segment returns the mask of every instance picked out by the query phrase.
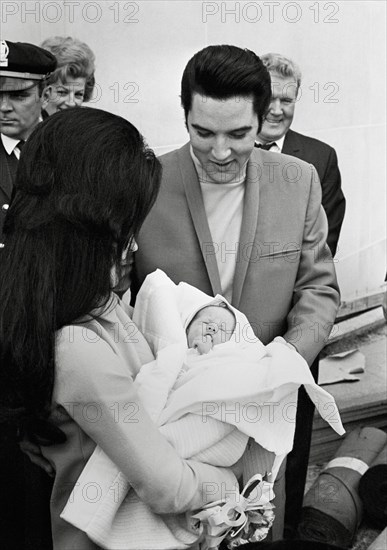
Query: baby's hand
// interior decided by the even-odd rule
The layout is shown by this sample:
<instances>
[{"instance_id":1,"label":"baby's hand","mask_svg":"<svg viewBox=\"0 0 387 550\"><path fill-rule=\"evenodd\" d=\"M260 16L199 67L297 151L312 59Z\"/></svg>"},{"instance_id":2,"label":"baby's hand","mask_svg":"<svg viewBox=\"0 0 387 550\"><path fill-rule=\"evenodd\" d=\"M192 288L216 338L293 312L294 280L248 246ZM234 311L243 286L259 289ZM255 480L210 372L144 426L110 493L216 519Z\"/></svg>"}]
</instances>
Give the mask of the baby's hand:
<instances>
[{"instance_id":1,"label":"baby's hand","mask_svg":"<svg viewBox=\"0 0 387 550\"><path fill-rule=\"evenodd\" d=\"M207 354L213 347L212 337L209 335L203 335L203 336L195 338L193 342L193 348L197 350L199 354Z\"/></svg>"}]
</instances>

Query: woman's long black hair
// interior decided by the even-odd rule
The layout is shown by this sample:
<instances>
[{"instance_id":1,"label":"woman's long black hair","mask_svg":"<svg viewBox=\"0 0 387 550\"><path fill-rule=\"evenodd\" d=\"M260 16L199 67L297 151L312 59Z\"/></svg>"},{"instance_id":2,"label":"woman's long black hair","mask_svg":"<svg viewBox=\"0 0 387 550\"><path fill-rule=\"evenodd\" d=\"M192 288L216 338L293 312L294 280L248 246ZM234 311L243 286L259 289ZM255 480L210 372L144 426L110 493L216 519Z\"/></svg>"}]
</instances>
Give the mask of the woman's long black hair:
<instances>
[{"instance_id":1,"label":"woman's long black hair","mask_svg":"<svg viewBox=\"0 0 387 550\"><path fill-rule=\"evenodd\" d=\"M6 218L4 229L4 246L0 251L0 421L6 421L32 432L49 417L55 370L55 332L65 325L72 323L108 301L112 289L111 268L120 268L122 252L136 235L156 198L160 183L161 167L153 152L147 148L140 133L125 119L98 109L82 108L68 110L50 117L35 129L25 146L19 163L15 186L16 192Z\"/></svg>"}]
</instances>

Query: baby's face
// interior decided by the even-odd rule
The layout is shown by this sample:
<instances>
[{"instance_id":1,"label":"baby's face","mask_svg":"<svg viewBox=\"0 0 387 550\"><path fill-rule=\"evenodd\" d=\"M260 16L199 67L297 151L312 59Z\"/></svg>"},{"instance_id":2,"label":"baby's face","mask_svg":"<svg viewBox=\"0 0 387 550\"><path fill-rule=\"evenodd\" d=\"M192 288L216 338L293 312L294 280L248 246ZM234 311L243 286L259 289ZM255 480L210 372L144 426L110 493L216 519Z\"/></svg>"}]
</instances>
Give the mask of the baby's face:
<instances>
[{"instance_id":1,"label":"baby's face","mask_svg":"<svg viewBox=\"0 0 387 550\"><path fill-rule=\"evenodd\" d=\"M235 318L233 313L227 308L216 306L207 306L199 311L195 316L188 327L187 334L188 347L192 348L196 347L200 353L205 353L206 345L209 351L215 345L223 343L230 340L232 334L235 329Z\"/></svg>"}]
</instances>

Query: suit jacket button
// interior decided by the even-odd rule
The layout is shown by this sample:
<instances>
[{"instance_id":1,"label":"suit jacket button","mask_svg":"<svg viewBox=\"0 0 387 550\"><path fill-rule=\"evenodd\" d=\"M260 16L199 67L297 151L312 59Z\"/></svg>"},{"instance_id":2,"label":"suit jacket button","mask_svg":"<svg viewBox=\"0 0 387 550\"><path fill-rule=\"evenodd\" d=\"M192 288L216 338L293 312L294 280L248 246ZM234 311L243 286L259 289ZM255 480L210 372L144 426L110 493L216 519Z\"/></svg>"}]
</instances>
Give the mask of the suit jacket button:
<instances>
[{"instance_id":1,"label":"suit jacket button","mask_svg":"<svg viewBox=\"0 0 387 550\"><path fill-rule=\"evenodd\" d=\"M2 205L2 209L3 211L7 211L9 208L9 204L6 203Z\"/></svg>"}]
</instances>

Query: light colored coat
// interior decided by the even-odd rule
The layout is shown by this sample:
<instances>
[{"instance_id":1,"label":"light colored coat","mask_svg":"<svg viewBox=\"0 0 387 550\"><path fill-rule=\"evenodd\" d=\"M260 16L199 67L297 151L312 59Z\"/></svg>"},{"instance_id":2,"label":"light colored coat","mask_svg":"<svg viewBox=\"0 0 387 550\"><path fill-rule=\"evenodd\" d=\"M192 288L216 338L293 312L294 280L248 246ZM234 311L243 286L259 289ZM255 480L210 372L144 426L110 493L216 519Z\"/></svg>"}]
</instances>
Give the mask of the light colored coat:
<instances>
[{"instance_id":1,"label":"light colored coat","mask_svg":"<svg viewBox=\"0 0 387 550\"><path fill-rule=\"evenodd\" d=\"M239 327L249 325L246 317L231 306L236 319L235 329L228 341L214 347L209 353L201 355L195 350L187 347L186 327L196 312L215 300L197 289L184 283L176 285L162 271L157 270L146 278L137 297L133 318L157 358L142 367L134 382L142 403L151 417L181 456L205 463L224 467L233 465L243 456L250 435L261 447L261 469L254 473L267 474L264 465L276 459L268 476L267 493L260 491L252 498L255 505L263 505L261 498L273 497L271 487L283 458L292 448L295 427L288 410L294 411L299 387L302 383L320 412L338 433L344 433L333 397L315 384L305 360L280 338L266 347L249 330L249 338L240 339ZM61 517L87 533L90 538L104 548L130 550L158 550L190 548L199 538L200 530L191 531L185 515L155 515L131 490L128 482L108 456L98 446L80 477ZM85 502L83 489L97 484L105 490L100 499ZM244 485L249 485L253 480L244 478ZM216 296L217 301L225 301L223 297Z\"/></svg>"},{"instance_id":2,"label":"light colored coat","mask_svg":"<svg viewBox=\"0 0 387 550\"><path fill-rule=\"evenodd\" d=\"M255 149L248 163L243 218L238 251L224 251L225 261L230 253L237 254L236 270L234 278L232 304L246 315L256 334L265 345L280 335L293 344L310 365L324 345L334 322L339 302L339 295L333 262L327 244L327 220L321 205L321 188L316 171L312 166L294 157ZM222 294L221 285L214 247L222 247L223 243L213 243L204 207L200 186L187 143L182 148L162 156L163 176L160 192L156 203L144 224L138 239L139 249L135 256L135 279L140 285L147 275L157 268L162 269L175 283L186 282L211 295Z\"/></svg>"},{"instance_id":3,"label":"light colored coat","mask_svg":"<svg viewBox=\"0 0 387 550\"><path fill-rule=\"evenodd\" d=\"M232 253L237 254L236 269L233 286L232 305L244 313L259 339L266 345L277 336L282 336L293 344L310 365L324 346L334 322L339 304L339 294L332 257L326 243L328 226L326 216L321 206L321 186L315 167L297 158L255 148L248 162L242 226L238 250L233 252L224 250L224 260ZM162 156L163 174L160 192L155 205L144 223L138 239L139 250L135 254L132 290L136 291L147 275L159 267L176 283L186 282L211 295L222 294L220 279L214 247L223 247L223 243L213 243L205 211L200 186L188 143L181 148ZM273 540L282 538L284 505L284 469L280 469L275 487L276 520L272 532ZM263 465L257 444L251 443L243 456L243 470L248 477L253 476Z\"/></svg>"},{"instance_id":4,"label":"light colored coat","mask_svg":"<svg viewBox=\"0 0 387 550\"><path fill-rule=\"evenodd\" d=\"M123 473L141 500L157 513L177 513L200 508L214 498L205 492L209 482L220 488L224 484L231 486L237 481L231 471L192 461L181 459L172 447L160 433L140 402L133 383L134 376L139 372L141 365L154 359L152 353L145 339L131 320L129 308L113 294L109 309L95 310L85 319L74 325L64 327L57 333L55 382L53 396L52 420L67 435L67 441L62 444L42 447L43 454L53 465L56 472L51 501L51 513L54 550L92 550L99 548L85 534L59 517L73 489L79 488L85 501L101 499L101 489L96 482L85 489L76 485L78 477L98 444Z\"/></svg>"}]
</instances>

